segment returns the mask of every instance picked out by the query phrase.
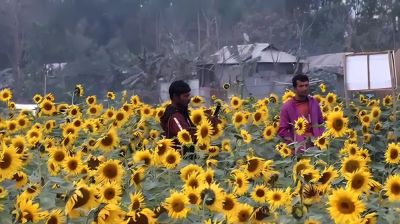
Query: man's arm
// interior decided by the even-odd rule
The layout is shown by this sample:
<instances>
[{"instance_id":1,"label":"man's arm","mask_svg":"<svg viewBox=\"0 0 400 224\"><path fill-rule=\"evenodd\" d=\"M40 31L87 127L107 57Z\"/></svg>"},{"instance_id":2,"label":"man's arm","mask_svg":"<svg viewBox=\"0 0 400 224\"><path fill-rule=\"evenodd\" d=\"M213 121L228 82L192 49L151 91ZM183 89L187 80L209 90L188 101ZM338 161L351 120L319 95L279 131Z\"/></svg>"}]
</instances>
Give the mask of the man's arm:
<instances>
[{"instance_id":1,"label":"man's arm","mask_svg":"<svg viewBox=\"0 0 400 224\"><path fill-rule=\"evenodd\" d=\"M291 133L291 127L289 115L287 109L284 107L282 107L280 114L280 122L279 124L278 135L283 138L289 141L293 141L293 137Z\"/></svg>"},{"instance_id":2,"label":"man's arm","mask_svg":"<svg viewBox=\"0 0 400 224\"><path fill-rule=\"evenodd\" d=\"M317 101L317 105L318 111L317 109L318 113L318 123L319 125L324 124L324 120L320 105Z\"/></svg>"}]
</instances>

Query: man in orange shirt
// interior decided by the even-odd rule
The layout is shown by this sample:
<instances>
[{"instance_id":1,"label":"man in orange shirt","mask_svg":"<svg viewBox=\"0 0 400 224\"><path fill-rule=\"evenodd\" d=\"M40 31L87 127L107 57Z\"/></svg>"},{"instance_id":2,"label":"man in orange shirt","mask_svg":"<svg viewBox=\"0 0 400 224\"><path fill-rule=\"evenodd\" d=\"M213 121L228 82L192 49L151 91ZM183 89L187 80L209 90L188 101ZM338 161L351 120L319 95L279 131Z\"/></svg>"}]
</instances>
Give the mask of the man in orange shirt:
<instances>
[{"instance_id":1,"label":"man in orange shirt","mask_svg":"<svg viewBox=\"0 0 400 224\"><path fill-rule=\"evenodd\" d=\"M280 115L280 123L278 133L281 137L285 139L287 143L294 142L302 142L308 139L308 144L305 146L307 147L311 146L310 141L310 137L318 137L322 135L324 131L323 125L324 121L320 107L319 102L309 95L309 80L307 75L302 74L298 74L293 77L292 82L295 94L296 94L293 98L287 101L282 107ZM302 117L308 121L307 128L305 134L300 136L295 134L294 127L294 122L300 117Z\"/></svg>"}]
</instances>

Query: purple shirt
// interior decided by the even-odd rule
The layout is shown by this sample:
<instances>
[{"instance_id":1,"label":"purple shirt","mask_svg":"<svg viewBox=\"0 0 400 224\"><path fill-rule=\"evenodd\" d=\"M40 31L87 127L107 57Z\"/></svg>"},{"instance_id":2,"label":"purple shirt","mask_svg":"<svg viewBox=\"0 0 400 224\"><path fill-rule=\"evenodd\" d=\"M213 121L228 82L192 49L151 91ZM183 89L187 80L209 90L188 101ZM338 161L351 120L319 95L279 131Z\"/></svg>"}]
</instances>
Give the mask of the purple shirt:
<instances>
[{"instance_id":1,"label":"purple shirt","mask_svg":"<svg viewBox=\"0 0 400 224\"><path fill-rule=\"evenodd\" d=\"M301 142L305 140L305 136L300 136L295 134L294 126L294 122L300 117L300 115L296 107L296 103L294 97L281 106L282 108L280 114L280 122L279 126L278 135L284 138L290 138L297 142ZM319 105L319 102L312 97L308 95L309 110L311 121L312 131L313 137L318 137L322 135L324 131L324 127L318 127L325 122Z\"/></svg>"}]
</instances>

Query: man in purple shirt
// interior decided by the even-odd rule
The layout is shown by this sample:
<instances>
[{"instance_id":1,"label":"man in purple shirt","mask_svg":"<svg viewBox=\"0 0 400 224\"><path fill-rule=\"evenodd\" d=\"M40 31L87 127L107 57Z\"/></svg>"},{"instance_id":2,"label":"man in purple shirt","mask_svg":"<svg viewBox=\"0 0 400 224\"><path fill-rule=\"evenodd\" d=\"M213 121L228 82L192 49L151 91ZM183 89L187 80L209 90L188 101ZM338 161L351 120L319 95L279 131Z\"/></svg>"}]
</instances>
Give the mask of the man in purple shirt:
<instances>
[{"instance_id":1,"label":"man in purple shirt","mask_svg":"<svg viewBox=\"0 0 400 224\"><path fill-rule=\"evenodd\" d=\"M295 96L282 105L282 108L280 114L280 121L278 133L280 137L284 138L287 143L298 142L308 142L306 148L311 147L310 137L318 137L322 135L324 131L323 125L324 121L322 113L319 104L319 102L309 95L309 80L307 75L302 74L298 74L293 77L292 82L295 94ZM308 121L307 129L304 135L296 135L294 128L294 122L300 117L302 117Z\"/></svg>"}]
</instances>

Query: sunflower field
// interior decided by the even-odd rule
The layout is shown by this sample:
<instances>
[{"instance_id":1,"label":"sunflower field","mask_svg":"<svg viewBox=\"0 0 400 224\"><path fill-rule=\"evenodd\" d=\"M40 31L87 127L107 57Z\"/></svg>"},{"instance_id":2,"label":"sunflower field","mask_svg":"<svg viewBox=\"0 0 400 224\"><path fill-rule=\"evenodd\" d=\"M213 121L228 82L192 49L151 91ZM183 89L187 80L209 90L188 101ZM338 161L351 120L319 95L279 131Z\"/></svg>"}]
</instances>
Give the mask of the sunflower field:
<instances>
[{"instance_id":1,"label":"sunflower field","mask_svg":"<svg viewBox=\"0 0 400 224\"><path fill-rule=\"evenodd\" d=\"M128 96L127 91L117 94L109 91L105 97L85 96L83 86L77 85L73 104L57 102L54 95L35 95L31 100L38 105L36 113L16 110L10 89L0 90L0 138L1 142L0 161L0 224L25 223L45 223L50 224L73 223L127 223L347 223L397 223L400 218L400 145L397 141L399 123L396 118L397 108L393 108L395 98L390 96L380 99L358 95L347 109L335 93L326 93L323 83L314 96L320 103L325 121L325 133L320 137L312 140L315 145L303 153L293 153L304 143L286 144L277 135L281 105L295 94L289 90L281 96L273 94L263 99L231 97L227 102L213 96L209 106L201 96L193 96L190 105L190 116L197 129L198 143L194 144L188 131L181 131L177 138L182 146L174 146L174 140L163 138L160 122L160 118L169 102L159 105L144 104L138 96ZM216 102L221 104L220 123L213 129L206 111L214 111ZM306 120L299 119L293 124L297 133L303 134ZM195 148L195 155L182 156L180 152L183 147Z\"/></svg>"}]
</instances>

